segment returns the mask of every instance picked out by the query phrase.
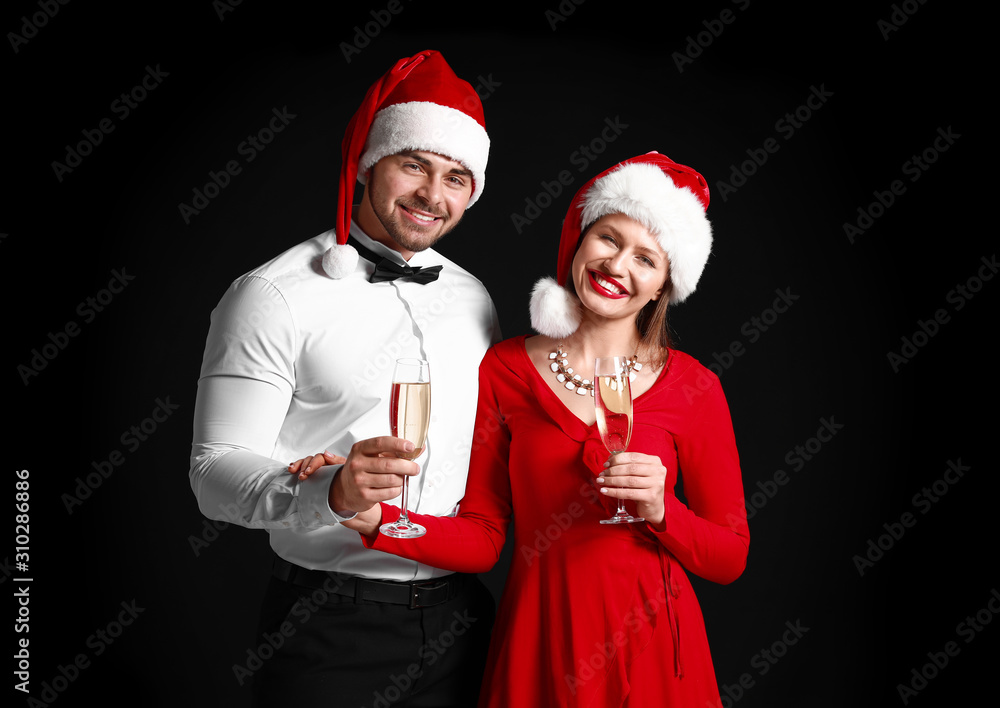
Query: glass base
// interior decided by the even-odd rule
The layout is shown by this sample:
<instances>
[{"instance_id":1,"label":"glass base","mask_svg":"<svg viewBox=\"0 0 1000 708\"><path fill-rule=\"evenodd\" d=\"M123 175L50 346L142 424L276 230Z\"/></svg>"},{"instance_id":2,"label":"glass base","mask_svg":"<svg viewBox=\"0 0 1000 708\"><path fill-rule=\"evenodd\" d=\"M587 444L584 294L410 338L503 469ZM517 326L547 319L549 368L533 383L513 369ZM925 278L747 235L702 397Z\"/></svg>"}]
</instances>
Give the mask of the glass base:
<instances>
[{"instance_id":1,"label":"glass base","mask_svg":"<svg viewBox=\"0 0 1000 708\"><path fill-rule=\"evenodd\" d=\"M623 512L608 519L599 520L601 524L622 524L643 522L644 518L631 516L627 512Z\"/></svg>"},{"instance_id":2,"label":"glass base","mask_svg":"<svg viewBox=\"0 0 1000 708\"><path fill-rule=\"evenodd\" d=\"M382 534L395 538L408 539L421 537L426 534L426 528L420 525L401 519L390 523L383 524L379 529Z\"/></svg>"}]
</instances>

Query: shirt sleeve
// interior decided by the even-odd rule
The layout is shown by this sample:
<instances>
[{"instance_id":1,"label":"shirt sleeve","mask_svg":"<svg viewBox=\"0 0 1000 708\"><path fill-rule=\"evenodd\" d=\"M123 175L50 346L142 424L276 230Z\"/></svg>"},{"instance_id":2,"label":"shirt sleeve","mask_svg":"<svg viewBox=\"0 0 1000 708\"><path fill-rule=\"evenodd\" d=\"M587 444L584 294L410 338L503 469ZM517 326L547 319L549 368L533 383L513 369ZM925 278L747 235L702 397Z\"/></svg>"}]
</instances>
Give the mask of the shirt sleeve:
<instances>
[{"instance_id":1,"label":"shirt sleeve","mask_svg":"<svg viewBox=\"0 0 1000 708\"><path fill-rule=\"evenodd\" d=\"M365 546L446 570L469 573L487 572L495 565L503 548L512 512L509 466L510 434L496 397L491 372L496 356L491 348L487 353L480 370L480 385L469 472L465 493L457 517L440 517L410 513L409 519L426 527L427 535L416 539L395 539L379 533L374 538L362 537ZM400 512L398 507L382 504L382 522L396 521Z\"/></svg>"},{"instance_id":2,"label":"shirt sleeve","mask_svg":"<svg viewBox=\"0 0 1000 708\"><path fill-rule=\"evenodd\" d=\"M293 316L277 289L265 279L250 276L239 279L229 288L212 315L195 406L193 439L189 477L200 509L205 516L252 528L316 527L334 524L341 520L328 506L329 485L340 466L327 466L314 473L309 484L299 484L286 468L291 461L271 458L294 388L296 337Z\"/></svg>"},{"instance_id":3,"label":"shirt sleeve","mask_svg":"<svg viewBox=\"0 0 1000 708\"><path fill-rule=\"evenodd\" d=\"M676 437L679 470L688 507L669 490L665 493L665 531L653 533L686 569L710 581L726 584L738 578L745 568L749 545L749 536L740 466L729 408L718 379L713 375L714 382L697 397L698 407L693 410L689 428Z\"/></svg>"},{"instance_id":4,"label":"shirt sleeve","mask_svg":"<svg viewBox=\"0 0 1000 708\"><path fill-rule=\"evenodd\" d=\"M490 347L502 341L502 332L499 320L494 303L490 300L491 333Z\"/></svg>"}]
</instances>

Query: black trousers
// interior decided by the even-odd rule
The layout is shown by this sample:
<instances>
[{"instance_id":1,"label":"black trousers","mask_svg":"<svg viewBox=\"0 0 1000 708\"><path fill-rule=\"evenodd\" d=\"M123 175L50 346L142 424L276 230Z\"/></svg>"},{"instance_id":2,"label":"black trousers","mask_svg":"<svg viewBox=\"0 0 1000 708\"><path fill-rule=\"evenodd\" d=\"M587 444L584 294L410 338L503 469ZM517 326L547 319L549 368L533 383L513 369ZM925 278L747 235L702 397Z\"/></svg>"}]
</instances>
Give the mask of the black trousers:
<instances>
[{"instance_id":1,"label":"black trousers","mask_svg":"<svg viewBox=\"0 0 1000 708\"><path fill-rule=\"evenodd\" d=\"M494 597L478 578L469 575L457 597L434 606L412 609L404 605L359 601L318 588L301 586L272 577L262 606L258 634L260 659L253 673L253 708L390 708L472 708L476 705L495 613Z\"/></svg>"}]
</instances>

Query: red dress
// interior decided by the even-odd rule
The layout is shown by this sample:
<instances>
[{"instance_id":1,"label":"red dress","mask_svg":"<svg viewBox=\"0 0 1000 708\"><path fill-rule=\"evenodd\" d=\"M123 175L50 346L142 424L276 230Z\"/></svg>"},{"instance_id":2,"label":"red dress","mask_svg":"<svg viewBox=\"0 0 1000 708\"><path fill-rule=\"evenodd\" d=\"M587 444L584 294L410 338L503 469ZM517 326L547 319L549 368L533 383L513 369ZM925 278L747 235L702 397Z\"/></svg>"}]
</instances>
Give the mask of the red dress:
<instances>
[{"instance_id":1,"label":"red dress","mask_svg":"<svg viewBox=\"0 0 1000 708\"><path fill-rule=\"evenodd\" d=\"M410 515L429 530L420 540L398 540L379 534L369 547L460 572L484 572L496 564L512 516L515 536L514 554L497 617L479 705L492 708L654 706L704 708L721 704L701 610L685 571L721 584L735 580L745 568L749 539L739 462L728 406L717 377L691 357L674 349L655 385L634 400L634 421L630 450L658 456L667 469L665 531L659 534L643 523L614 527L598 523L615 511L616 501L600 495L594 482L608 456L595 425L588 426L566 408L529 360L522 336L501 342L488 351L480 367L480 393L468 484L457 518ZM383 504L383 521L397 519L399 509ZM680 472L687 507L673 492Z\"/></svg>"}]
</instances>

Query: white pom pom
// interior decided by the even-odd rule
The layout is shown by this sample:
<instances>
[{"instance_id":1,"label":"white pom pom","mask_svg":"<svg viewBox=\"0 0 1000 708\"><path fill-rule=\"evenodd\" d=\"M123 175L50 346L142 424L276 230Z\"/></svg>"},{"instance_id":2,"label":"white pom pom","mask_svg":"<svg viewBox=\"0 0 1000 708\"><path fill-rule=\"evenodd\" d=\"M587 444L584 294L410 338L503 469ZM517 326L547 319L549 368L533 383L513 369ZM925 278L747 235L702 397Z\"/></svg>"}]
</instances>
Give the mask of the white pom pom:
<instances>
[{"instance_id":1,"label":"white pom pom","mask_svg":"<svg viewBox=\"0 0 1000 708\"><path fill-rule=\"evenodd\" d=\"M341 245L337 244L328 249L323 255L322 266L327 275L334 279L340 279L353 272L356 268L359 257L358 253L354 247L348 244Z\"/></svg>"},{"instance_id":2,"label":"white pom pom","mask_svg":"<svg viewBox=\"0 0 1000 708\"><path fill-rule=\"evenodd\" d=\"M546 277L539 280L533 288L529 306L531 326L536 332L555 339L560 339L571 335L579 326L581 317L579 300L567 290L560 286L552 277Z\"/></svg>"}]
</instances>

